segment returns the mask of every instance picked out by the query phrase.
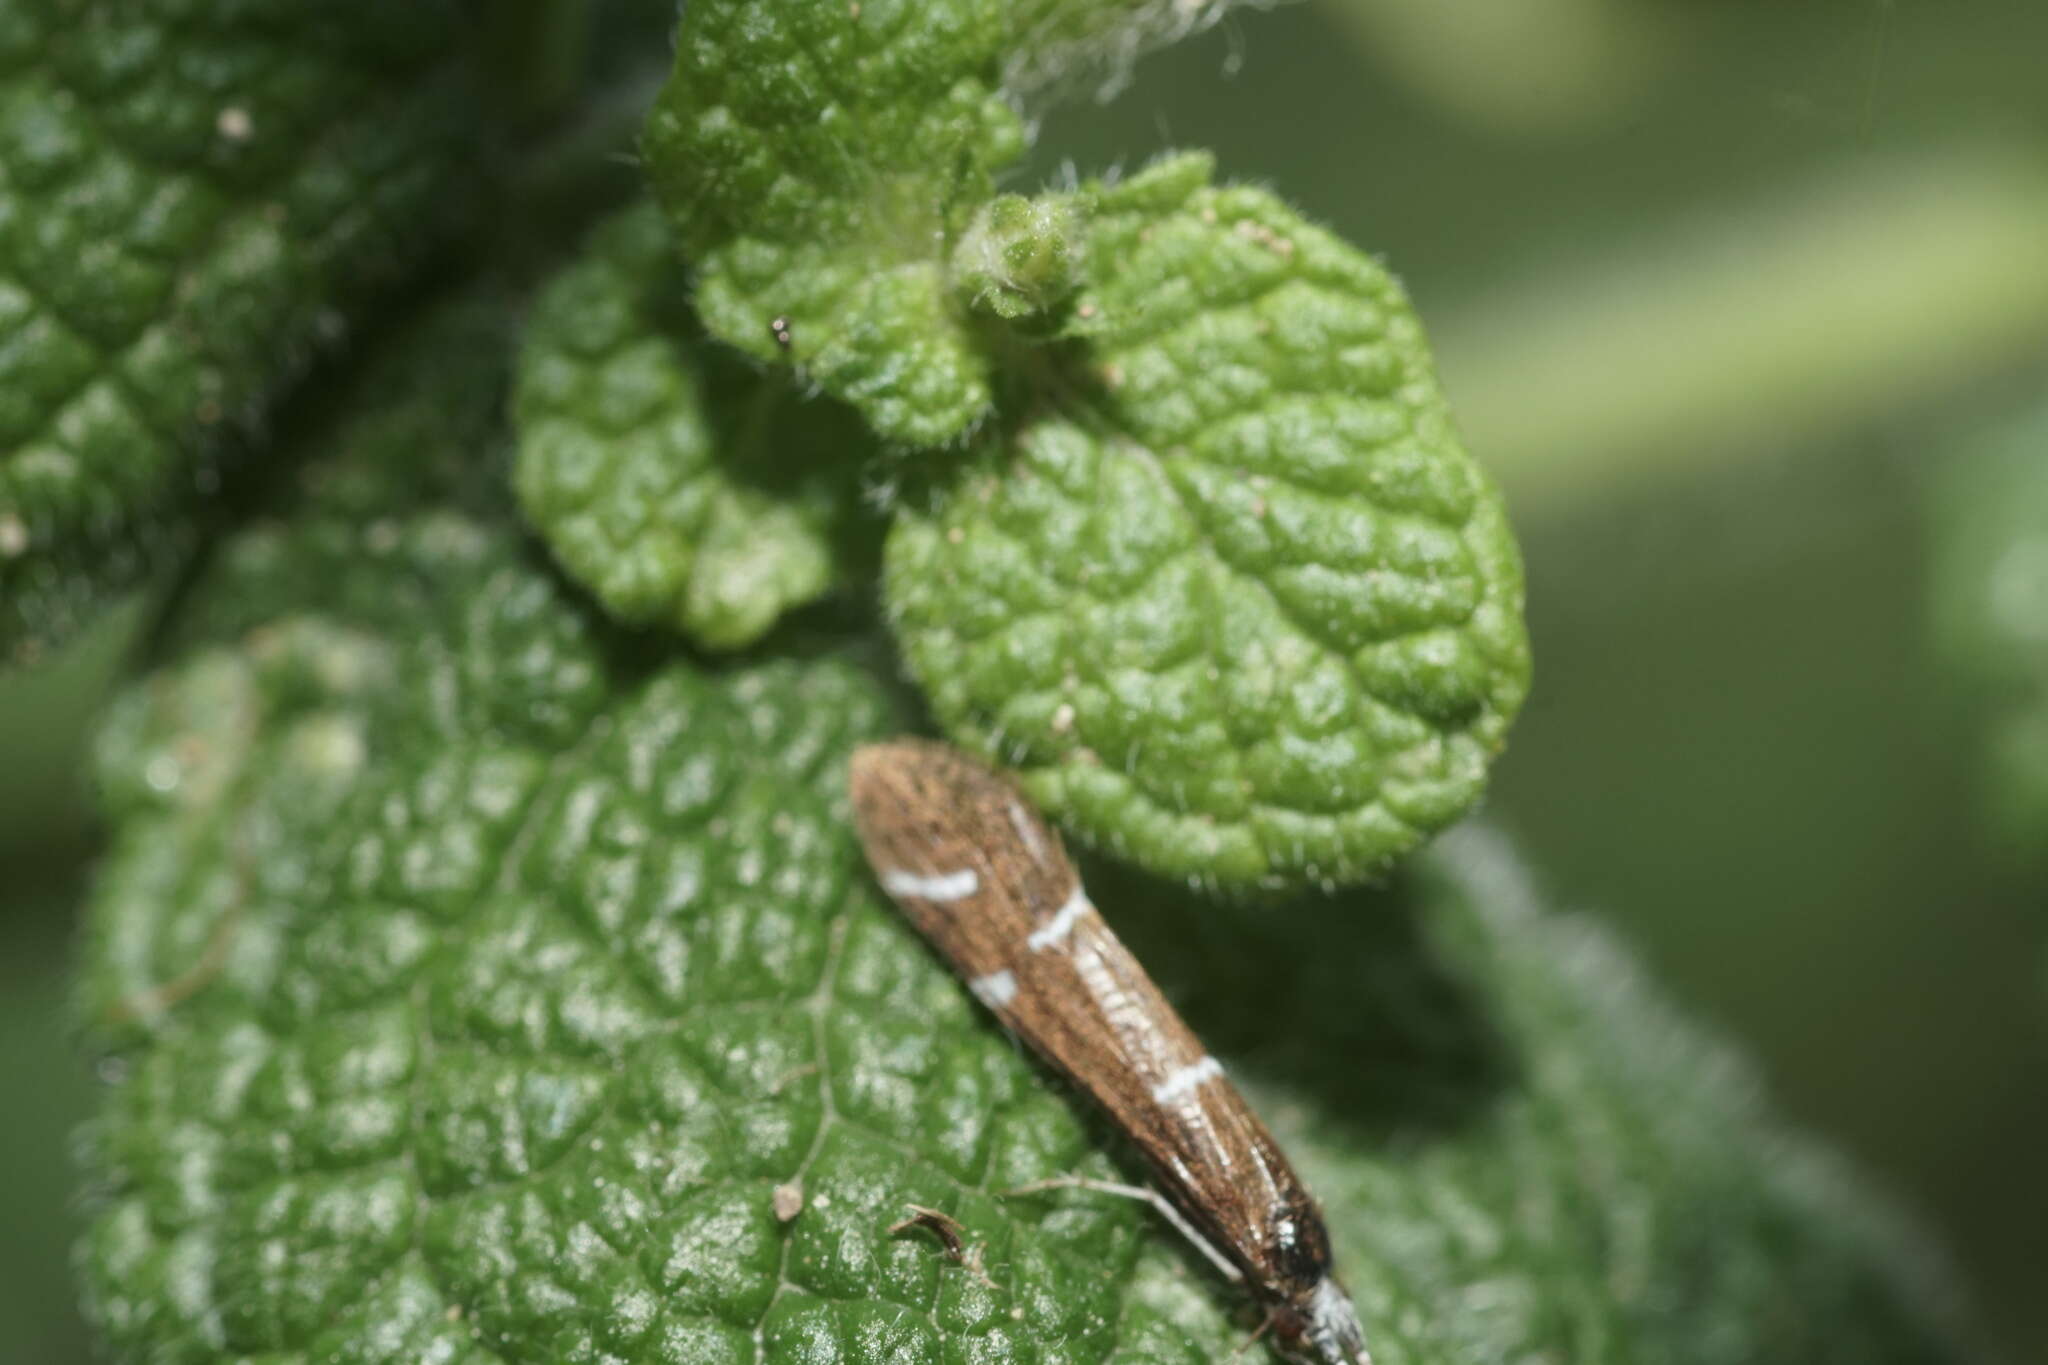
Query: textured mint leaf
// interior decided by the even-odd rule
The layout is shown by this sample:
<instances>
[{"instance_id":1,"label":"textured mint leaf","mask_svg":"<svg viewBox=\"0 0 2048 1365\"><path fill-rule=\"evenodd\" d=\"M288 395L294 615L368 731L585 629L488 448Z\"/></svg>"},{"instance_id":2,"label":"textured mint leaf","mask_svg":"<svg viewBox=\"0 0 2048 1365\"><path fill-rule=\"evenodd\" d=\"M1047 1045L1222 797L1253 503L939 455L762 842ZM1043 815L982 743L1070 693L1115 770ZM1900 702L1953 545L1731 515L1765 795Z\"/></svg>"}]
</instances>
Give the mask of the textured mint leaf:
<instances>
[{"instance_id":1,"label":"textured mint leaf","mask_svg":"<svg viewBox=\"0 0 2048 1365\"><path fill-rule=\"evenodd\" d=\"M476 129L452 62L458 27L453 5L219 0L101 5L65 0L16 0L0 20L0 657L29 653L64 635L103 595L132 585L190 541L195 509L217 482L228 450L252 431L305 365L443 237L445 221L462 199Z\"/></svg>"},{"instance_id":2,"label":"textured mint leaf","mask_svg":"<svg viewBox=\"0 0 2048 1365\"><path fill-rule=\"evenodd\" d=\"M943 0L932 4L812 2L762 6L747 0L714 0L685 7L678 32L676 66L647 127L646 152L653 181L699 271L697 307L711 332L763 360L793 362L826 390L857 405L884 437L925 445L949 440L975 422L990 402L988 363L967 329L946 281L944 244L993 189L992 173L1024 149L1023 123L997 88L1008 24L987 0ZM788 318L786 357L772 323Z\"/></svg>"},{"instance_id":3,"label":"textured mint leaf","mask_svg":"<svg viewBox=\"0 0 2048 1365\"><path fill-rule=\"evenodd\" d=\"M830 393L850 401L888 439L923 446L951 441L988 410L993 384L986 350L949 275L950 249L994 191L994 175L1025 149L1024 95L1069 70L1119 70L1138 50L1215 18L1221 3L1162 4L1147 0L779 0L695 0L682 11L673 73L648 123L645 150L653 183L699 273L696 305L711 333L764 361L791 364Z\"/></svg>"},{"instance_id":4,"label":"textured mint leaf","mask_svg":"<svg viewBox=\"0 0 2048 1365\"><path fill-rule=\"evenodd\" d=\"M1014 1205L992 1192L1048 1171L1108 1168L1080 1116L992 1029L866 886L840 808L846 743L885 728L876 685L841 664L786 664L712 677L680 664L633 669L511 536L459 516L425 515L353 548L358 589L319 591L345 564L333 545L269 531L267 553L236 554L211 591L238 594L245 568L298 584L301 608L219 641L196 640L116 710L102 754L103 788L120 829L94 913L85 1009L106 1031L120 1072L93 1143L101 1198L83 1257L89 1308L119 1359L642 1360L955 1358L960 1350L1031 1356L1053 1345L1103 1360L1130 1322L1188 1356L1185 1333L1122 1301L1139 1264L1174 1265L1135 1205ZM908 1201L945 1204L974 1230L998 1289L942 1264L925 1242L887 1234ZM805 1191L805 1211L786 1227L772 1213L775 1186L794 1179ZM1228 1341L1219 1311L1208 1307L1205 1342Z\"/></svg>"},{"instance_id":5,"label":"textured mint leaf","mask_svg":"<svg viewBox=\"0 0 2048 1365\"><path fill-rule=\"evenodd\" d=\"M120 1360L745 1360L1215 1360L1234 1348L1233 1298L1134 1203L1085 1195L1021 1201L994 1192L1050 1170L1108 1170L1091 1131L865 887L838 808L845 742L882 724L873 686L842 666L781 664L712 678L680 665L611 673L589 628L501 534L453 518L409 523L383 558L386 594L359 613L312 609L173 660L116 713L101 760L117 841L92 914L86 1002L112 1035L116 1073L92 1147L101 1190L83 1256L91 1312ZM1247 972L1300 961L1277 935L1189 934L1184 907L1145 907L1148 946L1274 1115L1329 1203L1348 1270L1390 1365L1504 1359L1898 1362L1956 1360L1838 1181L1760 1125L1743 1075L1668 1016L1585 924L1541 920L1500 877L1500 854L1466 841L1375 913L1336 916L1297 996L1245 992ZM979 1274L887 1230L909 1201L949 1209L984 1253ZM796 1181L805 1207L786 1225L772 1214L775 1187ZM331 573L324 553L292 568Z\"/></svg>"},{"instance_id":6,"label":"textured mint leaf","mask_svg":"<svg viewBox=\"0 0 2048 1365\"><path fill-rule=\"evenodd\" d=\"M911 669L954 739L1015 766L1038 798L1087 839L1164 874L1234 887L1276 888L1364 879L1471 806L1529 684L1519 559L1498 491L1458 444L1413 310L1385 270L1257 189L1211 187L1207 159L1188 155L1096 195L1085 278L1067 322L1075 372L1032 416L988 439L923 502L907 501L887 542L885 594Z\"/></svg>"},{"instance_id":7,"label":"textured mint leaf","mask_svg":"<svg viewBox=\"0 0 2048 1365\"><path fill-rule=\"evenodd\" d=\"M291 499L232 538L183 603L158 664L115 705L96 762L111 844L88 911L80 1000L108 1085L86 1150L90 1223L79 1255L89 1313L116 1361L414 1362L973 1361L1188 1362L1227 1358L1251 1327L1244 1305L1140 1205L1095 1195L1003 1197L1002 1189L1050 1172L1137 1173L1117 1140L1002 1035L868 885L845 823L843 756L852 742L893 728L875 679L831 657L715 672L620 640L488 501L444 498L505 439L472 425L491 388L493 307L437 311L337 399ZM1249 918L1193 905L1174 889L1095 867L1096 893L1269 1115L1329 1205L1344 1266L1387 1365L1467 1365L1504 1360L1881 1365L1960 1360L1898 1235L1815 1156L1774 1128L1744 1071L1672 1014L1592 925L1542 913L1497 841L1464 834L1385 891ZM889 1234L909 1201L949 1210L982 1256L979 1268L947 1264L927 1238ZM778 1220L775 1189L795 1180L803 1209Z\"/></svg>"},{"instance_id":8,"label":"textured mint leaf","mask_svg":"<svg viewBox=\"0 0 2048 1365\"><path fill-rule=\"evenodd\" d=\"M520 443L514 478L523 507L568 572L624 621L671 625L712 649L752 644L787 611L841 584L848 570L871 563L858 510L858 478L873 441L855 415L835 402L801 402L773 377L757 376L701 339L689 311L688 281L658 210L648 205L626 211L594 234L583 255L541 295L525 332L514 404Z\"/></svg>"}]
</instances>

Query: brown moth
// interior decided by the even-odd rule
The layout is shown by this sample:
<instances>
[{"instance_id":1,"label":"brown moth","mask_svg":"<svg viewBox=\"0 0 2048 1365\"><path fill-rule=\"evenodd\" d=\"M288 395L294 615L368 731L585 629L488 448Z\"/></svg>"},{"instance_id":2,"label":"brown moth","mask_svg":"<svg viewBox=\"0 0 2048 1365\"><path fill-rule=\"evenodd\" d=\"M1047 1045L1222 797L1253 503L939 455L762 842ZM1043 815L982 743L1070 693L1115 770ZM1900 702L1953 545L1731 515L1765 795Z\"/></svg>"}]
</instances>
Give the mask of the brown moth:
<instances>
[{"instance_id":1,"label":"brown moth","mask_svg":"<svg viewBox=\"0 0 2048 1365\"><path fill-rule=\"evenodd\" d=\"M880 885L1005 1026L1101 1106L1144 1155L1163 1193L1073 1180L1149 1199L1231 1279L1244 1282L1266 1310L1266 1322L1288 1355L1318 1365L1371 1365L1354 1306L1332 1274L1330 1245L1321 1212L1267 1129L1090 902L1056 832L1009 781L948 745L907 738L858 749L850 764L854 824Z\"/></svg>"}]
</instances>

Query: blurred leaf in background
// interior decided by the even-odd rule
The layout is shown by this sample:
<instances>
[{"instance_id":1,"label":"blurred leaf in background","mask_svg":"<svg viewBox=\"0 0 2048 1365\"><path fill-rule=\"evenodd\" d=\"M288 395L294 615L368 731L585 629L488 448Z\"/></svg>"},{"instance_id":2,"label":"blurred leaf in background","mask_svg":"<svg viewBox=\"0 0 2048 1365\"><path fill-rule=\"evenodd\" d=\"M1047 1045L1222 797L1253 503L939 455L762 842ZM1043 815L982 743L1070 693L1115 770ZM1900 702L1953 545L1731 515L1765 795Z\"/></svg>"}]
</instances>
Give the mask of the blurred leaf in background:
<instances>
[{"instance_id":1,"label":"blurred leaf in background","mask_svg":"<svg viewBox=\"0 0 2048 1365\"><path fill-rule=\"evenodd\" d=\"M1646 91L1670 69L1685 32L1674 7L1631 0L1526 0L1515 4L1433 3L1428 0L1329 0L1328 7L1338 24L1351 31L1360 50L1446 116L1514 138L1566 136L1639 106Z\"/></svg>"},{"instance_id":2,"label":"blurred leaf in background","mask_svg":"<svg viewBox=\"0 0 2048 1365\"><path fill-rule=\"evenodd\" d=\"M106 598L175 566L197 543L195 526L235 456L247 454L276 403L321 353L359 326L448 238L476 189L477 102L465 83L457 8L449 2L83 6L59 0L19 0L0 21L0 662L32 657L82 625Z\"/></svg>"},{"instance_id":3,"label":"blurred leaf in background","mask_svg":"<svg viewBox=\"0 0 2048 1365\"><path fill-rule=\"evenodd\" d=\"M1982 763L1985 813L2005 854L2048 871L2048 407L2018 418L1935 468L1931 501L1933 631L1936 646L1984 728Z\"/></svg>"},{"instance_id":4,"label":"blurred leaf in background","mask_svg":"<svg viewBox=\"0 0 2048 1365\"><path fill-rule=\"evenodd\" d=\"M39 671L0 672L0 1095L7 1096L8 1123L0 1124L0 1169L9 1172L0 1196L0 1332L14 1358L57 1365L80 1365L91 1358L76 1303L70 1248L75 1235L73 1132L89 1113L94 1091L68 1008L77 913L87 887L86 864L91 848L82 762L85 730L132 644L137 612L114 611Z\"/></svg>"}]
</instances>

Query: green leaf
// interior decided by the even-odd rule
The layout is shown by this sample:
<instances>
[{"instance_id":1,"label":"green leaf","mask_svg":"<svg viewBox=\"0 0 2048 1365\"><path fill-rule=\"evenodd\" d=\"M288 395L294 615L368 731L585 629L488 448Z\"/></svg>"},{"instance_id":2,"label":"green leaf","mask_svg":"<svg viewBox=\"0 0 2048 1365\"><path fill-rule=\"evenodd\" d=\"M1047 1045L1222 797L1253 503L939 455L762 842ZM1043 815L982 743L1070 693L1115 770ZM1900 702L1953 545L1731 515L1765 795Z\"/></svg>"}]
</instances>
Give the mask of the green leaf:
<instances>
[{"instance_id":1,"label":"green leaf","mask_svg":"<svg viewBox=\"0 0 2048 1365\"><path fill-rule=\"evenodd\" d=\"M296 612L309 589L303 564L317 562L329 579L319 590L347 602L350 610L368 610L389 590L383 573L359 571L393 552L407 517L431 507L509 522L513 504L504 483L507 368L517 301L498 288L479 288L435 303L381 335L379 344L328 390L326 404L296 408L294 428L282 442L294 459L296 477L273 485L245 514L245 530L212 546L200 572L155 627L165 647L182 650L204 640L241 635Z\"/></svg>"},{"instance_id":2,"label":"green leaf","mask_svg":"<svg viewBox=\"0 0 2048 1365\"><path fill-rule=\"evenodd\" d=\"M777 379L757 376L698 336L689 311L688 282L659 213L650 205L628 210L595 232L584 254L543 293L525 332L515 402L520 445L514 478L523 506L567 571L623 621L672 625L711 649L735 649L755 642L787 610L817 598L872 561L858 511L858 478L873 441L855 415L834 402L801 402Z\"/></svg>"},{"instance_id":3,"label":"green leaf","mask_svg":"<svg viewBox=\"0 0 2048 1365\"><path fill-rule=\"evenodd\" d=\"M1019 104L1029 91L1077 70L1118 72L1142 49L1218 17L1223 3L1161 4L1140 0L777 0L691 0L678 25L674 71L648 123L644 149L652 181L698 273L696 305L710 333L764 361L797 366L806 377L857 407L883 438L915 445L941 444L959 437L984 416L993 397L988 343L973 327L948 269L951 249L994 191L995 174L1023 153L1027 135Z\"/></svg>"},{"instance_id":4,"label":"green leaf","mask_svg":"<svg viewBox=\"0 0 2048 1365\"><path fill-rule=\"evenodd\" d=\"M164 658L114 708L97 759L111 845L89 908L80 1000L109 1082L87 1149L91 1220L80 1258L89 1314L116 1360L313 1362L1043 1361L1186 1362L1226 1358L1252 1326L1246 1304L1140 1204L1092 1194L1004 1197L1015 1183L1062 1172L1138 1175L1127 1148L1003 1036L869 885L843 816L844 753L892 725L873 678L832 656L716 672L620 640L515 532L511 510L434 501L440 476L407 482L404 455L453 471L485 464L502 435L471 432L492 309L440 312L340 398L342 416L313 434L305 492L235 536L183 605ZM1498 841L1468 833L1371 901L1308 902L1286 917L1191 913L1184 893L1095 868L1095 892L1254 1096L1324 1198L1382 1365L1467 1365L1510 1360L1881 1365L1959 1360L1886 1221L1762 1115L1749 1077L1662 1005L1594 927L1540 912ZM926 1237L888 1232L912 1201L957 1217L980 1265L951 1265ZM455 416L436 384L391 381L441 355ZM802 1211L779 1220L776 1187L795 1182ZM456 451L407 444L439 428Z\"/></svg>"},{"instance_id":5,"label":"green leaf","mask_svg":"<svg viewBox=\"0 0 2048 1365\"><path fill-rule=\"evenodd\" d=\"M453 60L458 25L452 5L221 0L92 5L70 0L20 0L0 20L0 658L32 654L61 638L107 595L136 584L192 542L194 518L234 450L311 361L445 238L446 221L473 183L475 126Z\"/></svg>"},{"instance_id":6,"label":"green leaf","mask_svg":"<svg viewBox=\"0 0 2048 1365\"><path fill-rule=\"evenodd\" d=\"M747 0L711 0L686 6L678 32L676 67L647 126L646 153L654 183L699 271L697 306L711 333L761 359L799 364L822 388L855 404L885 438L930 445L956 437L980 416L990 401L989 365L967 330L946 278L944 245L993 189L993 172L1024 149L1023 123L997 88L1007 26L989 0L949 0L928 4L801 2L764 7Z\"/></svg>"},{"instance_id":7,"label":"green leaf","mask_svg":"<svg viewBox=\"0 0 2048 1365\"><path fill-rule=\"evenodd\" d=\"M885 594L912 671L955 740L1014 765L1036 797L1088 840L1167 875L1230 887L1275 889L1366 879L1473 804L1529 683L1519 558L1497 489L1457 443L1414 312L1385 270L1256 188L1211 188L1207 158L1185 155L1097 195L1086 273L1040 406L947 474L927 503L907 502L887 542Z\"/></svg>"}]
</instances>

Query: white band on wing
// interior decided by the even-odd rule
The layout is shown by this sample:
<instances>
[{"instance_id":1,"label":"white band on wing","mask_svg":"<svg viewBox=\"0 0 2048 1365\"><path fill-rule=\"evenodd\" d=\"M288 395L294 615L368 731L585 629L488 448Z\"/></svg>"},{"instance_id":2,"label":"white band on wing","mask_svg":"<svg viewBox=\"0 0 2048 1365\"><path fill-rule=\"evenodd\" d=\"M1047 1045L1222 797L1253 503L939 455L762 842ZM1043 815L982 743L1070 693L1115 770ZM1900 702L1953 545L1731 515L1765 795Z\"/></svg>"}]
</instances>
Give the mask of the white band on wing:
<instances>
[{"instance_id":1,"label":"white band on wing","mask_svg":"<svg viewBox=\"0 0 2048 1365\"><path fill-rule=\"evenodd\" d=\"M893 897L911 896L937 902L955 901L975 894L979 888L979 878L972 868L954 872L927 876L906 871L892 870L883 873L881 879L884 889Z\"/></svg>"},{"instance_id":2,"label":"white band on wing","mask_svg":"<svg viewBox=\"0 0 2048 1365\"><path fill-rule=\"evenodd\" d=\"M1166 1104L1193 1090L1208 1080L1223 1075L1223 1067L1214 1057L1204 1056L1199 1060L1182 1068L1155 1087L1152 1092L1155 1102Z\"/></svg>"},{"instance_id":3,"label":"white band on wing","mask_svg":"<svg viewBox=\"0 0 2048 1365\"><path fill-rule=\"evenodd\" d=\"M1014 973L1006 968L973 979L969 983L970 990L982 1003L992 1009L1000 1010L1014 1001L1019 989L1019 984Z\"/></svg>"},{"instance_id":4,"label":"white band on wing","mask_svg":"<svg viewBox=\"0 0 2048 1365\"><path fill-rule=\"evenodd\" d=\"M1058 943L1068 935L1081 917L1093 908L1078 882L1067 900L1045 924L1036 929L1027 936L1026 945L1031 951L1039 951Z\"/></svg>"}]
</instances>

